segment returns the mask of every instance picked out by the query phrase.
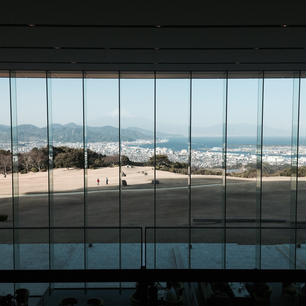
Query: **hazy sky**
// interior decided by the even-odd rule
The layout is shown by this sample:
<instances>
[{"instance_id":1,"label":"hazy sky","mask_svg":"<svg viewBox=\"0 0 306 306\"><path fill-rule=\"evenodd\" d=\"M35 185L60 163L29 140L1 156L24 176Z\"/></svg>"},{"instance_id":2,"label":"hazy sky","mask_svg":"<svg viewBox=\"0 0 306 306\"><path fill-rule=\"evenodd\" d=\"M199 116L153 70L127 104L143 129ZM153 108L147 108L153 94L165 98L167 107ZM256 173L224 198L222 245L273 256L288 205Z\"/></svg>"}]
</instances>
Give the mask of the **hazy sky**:
<instances>
[{"instance_id":1,"label":"hazy sky","mask_svg":"<svg viewBox=\"0 0 306 306\"><path fill-rule=\"evenodd\" d=\"M166 132L186 135L188 131L189 117L190 81L186 79L158 79L156 101L157 130ZM192 127L195 137L208 134L212 136L222 133L224 90L224 80L212 79L194 79L192 85ZM121 123L123 128L130 127L138 127L153 130L154 99L154 81L150 79L122 79L120 96L121 102ZM258 79L230 79L228 85L228 133L234 135L240 127L248 133L256 134L258 93ZM107 125L118 126L118 79L88 79L86 84L86 112L88 125L102 126ZM292 103L293 79L265 79L265 105L264 109L265 125L267 129L282 131L290 135L292 120ZM78 79L59 79L52 79L52 122L64 124L71 122L81 124L83 119L82 112L82 81ZM33 124L39 126L46 126L46 95L45 80L37 78L33 79L19 78L17 82L17 98L18 124ZM9 124L9 104L8 79L0 78L0 124ZM306 83L304 78L302 81L301 126L306 130L304 117L306 109Z\"/></svg>"}]
</instances>

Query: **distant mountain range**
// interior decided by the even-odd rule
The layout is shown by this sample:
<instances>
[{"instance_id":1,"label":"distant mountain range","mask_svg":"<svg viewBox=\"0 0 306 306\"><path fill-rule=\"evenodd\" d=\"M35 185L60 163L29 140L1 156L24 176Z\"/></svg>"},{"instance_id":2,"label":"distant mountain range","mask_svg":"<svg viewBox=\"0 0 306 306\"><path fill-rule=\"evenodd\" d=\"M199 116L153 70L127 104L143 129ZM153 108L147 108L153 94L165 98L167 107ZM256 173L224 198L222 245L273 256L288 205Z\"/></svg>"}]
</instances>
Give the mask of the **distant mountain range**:
<instances>
[{"instance_id":1,"label":"distant mountain range","mask_svg":"<svg viewBox=\"0 0 306 306\"><path fill-rule=\"evenodd\" d=\"M53 124L52 129L53 141L58 142L82 142L83 138L83 127L74 123L69 123L64 125L58 124ZM87 128L87 142L103 142L107 141L111 142L118 141L118 128L110 126L95 127L89 126ZM45 127L40 128L36 126L27 124L18 125L18 140L24 142L41 141L46 140L47 134L47 128ZM152 140L153 136L153 131L134 127L128 127L130 128L121 129L121 141L134 141L139 139L148 140ZM10 126L0 125L0 142L10 142ZM157 137L162 138L180 136L176 135L163 133L157 133Z\"/></svg>"},{"instance_id":2,"label":"distant mountain range","mask_svg":"<svg viewBox=\"0 0 306 306\"><path fill-rule=\"evenodd\" d=\"M53 124L52 129L53 141L58 142L82 142L83 138L83 127L74 123L69 123L67 124ZM118 141L118 128L111 126L104 126L100 127L92 126L87 126L87 142L113 142ZM46 140L47 136L47 131L46 127L42 127L42 128L29 124L18 125L18 140L24 142L32 142ZM153 131L136 127L121 128L121 141L149 140L153 140ZM229 124L228 129L228 136L239 137L256 137L257 130L255 126L247 124L239 124L233 125ZM192 127L192 133L194 137L218 137L222 136L222 125L214 125L216 126L202 127ZM275 129L268 127L264 127L264 137L277 137L290 136L291 131ZM0 125L0 142L10 142L10 126L4 125ZM167 133L157 132L157 138L161 139L166 138L185 137L181 135Z\"/></svg>"}]
</instances>

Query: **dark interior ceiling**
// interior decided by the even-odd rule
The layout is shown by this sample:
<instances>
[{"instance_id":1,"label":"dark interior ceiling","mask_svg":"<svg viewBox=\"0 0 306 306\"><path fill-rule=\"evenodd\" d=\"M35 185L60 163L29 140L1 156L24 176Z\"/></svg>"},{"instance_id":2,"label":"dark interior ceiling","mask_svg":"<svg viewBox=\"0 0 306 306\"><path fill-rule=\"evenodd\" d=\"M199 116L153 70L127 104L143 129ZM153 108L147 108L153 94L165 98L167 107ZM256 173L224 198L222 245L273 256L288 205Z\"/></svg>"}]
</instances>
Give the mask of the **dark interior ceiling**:
<instances>
[{"instance_id":1,"label":"dark interior ceiling","mask_svg":"<svg viewBox=\"0 0 306 306\"><path fill-rule=\"evenodd\" d=\"M188 70L201 71L234 70L244 71L263 70L305 70L306 55L305 0L265 0L249 1L245 0L177 1L88 1L70 1L8 1L1 3L0 18L0 69L27 70L141 70L184 71Z\"/></svg>"}]
</instances>

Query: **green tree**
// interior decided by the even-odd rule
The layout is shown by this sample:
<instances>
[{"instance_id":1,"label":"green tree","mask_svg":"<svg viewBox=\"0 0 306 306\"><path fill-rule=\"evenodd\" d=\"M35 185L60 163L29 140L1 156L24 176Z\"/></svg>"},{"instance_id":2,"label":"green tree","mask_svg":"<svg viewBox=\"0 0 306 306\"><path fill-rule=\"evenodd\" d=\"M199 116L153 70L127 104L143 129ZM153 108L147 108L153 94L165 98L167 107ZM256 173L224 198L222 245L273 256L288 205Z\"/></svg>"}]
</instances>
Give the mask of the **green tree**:
<instances>
[{"instance_id":1,"label":"green tree","mask_svg":"<svg viewBox=\"0 0 306 306\"><path fill-rule=\"evenodd\" d=\"M171 162L168 157L169 156L165 155L159 154L161 155L156 155L156 166L159 167L169 167L171 166ZM148 164L152 166L154 165L154 156L150 157Z\"/></svg>"}]
</instances>

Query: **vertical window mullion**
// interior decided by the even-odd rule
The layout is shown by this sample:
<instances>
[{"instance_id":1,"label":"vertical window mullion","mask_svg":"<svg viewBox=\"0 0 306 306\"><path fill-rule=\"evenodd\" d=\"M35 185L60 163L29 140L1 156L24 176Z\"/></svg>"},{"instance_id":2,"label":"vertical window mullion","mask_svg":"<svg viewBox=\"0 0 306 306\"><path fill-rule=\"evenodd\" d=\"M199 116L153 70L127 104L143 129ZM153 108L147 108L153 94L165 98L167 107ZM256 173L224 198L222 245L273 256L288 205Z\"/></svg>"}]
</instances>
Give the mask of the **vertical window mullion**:
<instances>
[{"instance_id":1,"label":"vertical window mullion","mask_svg":"<svg viewBox=\"0 0 306 306\"><path fill-rule=\"evenodd\" d=\"M223 244L222 257L223 257L222 264L224 270L226 267L226 237L227 233L226 228L227 224L226 220L227 216L227 165L227 136L228 114L228 72L226 72L225 85L223 112L223 229L224 227L223 234Z\"/></svg>"},{"instance_id":2,"label":"vertical window mullion","mask_svg":"<svg viewBox=\"0 0 306 306\"><path fill-rule=\"evenodd\" d=\"M256 219L257 231L255 259L256 267L257 269L261 269L261 253L262 247L261 249L262 239L262 228L261 230L262 224L262 170L263 164L262 160L263 156L263 131L264 109L264 72L258 82L258 95L257 118L257 133L256 156L257 160L256 165L257 170L256 181Z\"/></svg>"},{"instance_id":3,"label":"vertical window mullion","mask_svg":"<svg viewBox=\"0 0 306 306\"><path fill-rule=\"evenodd\" d=\"M122 195L121 188L122 190L121 181L121 87L120 89L121 81L121 74L119 70L118 75L118 131L119 151L118 161L119 163L119 170L118 168L119 174L119 217L118 221L119 225L119 268L121 271L122 265L122 257L121 259L122 253L122 227L121 229L122 224L122 220L121 215L122 211L121 207ZM120 282L120 286L121 288L121 284Z\"/></svg>"},{"instance_id":4,"label":"vertical window mullion","mask_svg":"<svg viewBox=\"0 0 306 306\"><path fill-rule=\"evenodd\" d=\"M154 260L154 269L156 269L156 224L156 186L156 140L156 95L156 71L154 71L154 137L154 146L153 151L154 157L154 174L153 172L154 178L154 196L153 194L154 200L154 209L153 232L153 236Z\"/></svg>"},{"instance_id":5,"label":"vertical window mullion","mask_svg":"<svg viewBox=\"0 0 306 306\"><path fill-rule=\"evenodd\" d=\"M83 155L84 161L83 168L84 166L83 173L83 186L84 208L84 213L83 211L84 217L83 215L84 221L83 239L84 247L84 269L87 270L88 262L87 263L88 256L87 252L88 250L86 244L87 246L87 189L88 185L87 178L88 173L87 144L87 122L86 101L86 73L82 71L82 102L83 110L82 108L83 116L83 132L82 130L83 136ZM87 283L85 281L85 288L87 287Z\"/></svg>"},{"instance_id":6,"label":"vertical window mullion","mask_svg":"<svg viewBox=\"0 0 306 306\"><path fill-rule=\"evenodd\" d=\"M54 225L53 206L54 202L53 201L53 158L54 160L53 151L53 144L52 121L52 108L51 85L51 80L49 72L46 72L46 87L47 123L47 139L48 161L48 223L49 231L48 229L49 237L49 243L48 247L49 253L49 269L53 269L54 249L54 233L52 229ZM52 285L50 284L50 290Z\"/></svg>"},{"instance_id":7,"label":"vertical window mullion","mask_svg":"<svg viewBox=\"0 0 306 306\"><path fill-rule=\"evenodd\" d=\"M189 79L190 79L189 86L189 121L188 142L188 203L189 207L188 214L189 236L188 251L188 267L190 270L191 266L191 237L192 233L191 229L192 221L191 217L192 213L192 204L191 199L192 201L191 184L191 168L192 150L191 152L192 146L192 95L192 72L190 72Z\"/></svg>"}]
</instances>

